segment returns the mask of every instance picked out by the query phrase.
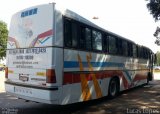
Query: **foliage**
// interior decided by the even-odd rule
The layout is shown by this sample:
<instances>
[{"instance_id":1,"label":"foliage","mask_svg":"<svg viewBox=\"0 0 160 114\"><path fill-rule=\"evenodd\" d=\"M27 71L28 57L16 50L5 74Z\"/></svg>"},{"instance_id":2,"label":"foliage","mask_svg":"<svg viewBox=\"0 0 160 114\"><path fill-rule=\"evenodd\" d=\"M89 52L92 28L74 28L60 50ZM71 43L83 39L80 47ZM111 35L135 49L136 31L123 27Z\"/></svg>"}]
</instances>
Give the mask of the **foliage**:
<instances>
[{"instance_id":1,"label":"foliage","mask_svg":"<svg viewBox=\"0 0 160 114\"><path fill-rule=\"evenodd\" d=\"M147 7L150 12L155 20L156 21L160 20L160 0L145 0L150 2L148 4L147 2Z\"/></svg>"},{"instance_id":2,"label":"foliage","mask_svg":"<svg viewBox=\"0 0 160 114\"><path fill-rule=\"evenodd\" d=\"M7 24L5 22L1 21L0 22L0 59L3 59L6 55L7 39L8 35Z\"/></svg>"},{"instance_id":3,"label":"foliage","mask_svg":"<svg viewBox=\"0 0 160 114\"><path fill-rule=\"evenodd\" d=\"M150 2L147 3L147 7L150 12L155 20L156 21L160 20L160 0L145 0ZM154 34L154 35L156 38L155 45L156 43L159 47L160 45L160 29L158 26Z\"/></svg>"},{"instance_id":4,"label":"foliage","mask_svg":"<svg viewBox=\"0 0 160 114\"><path fill-rule=\"evenodd\" d=\"M158 26L157 28L154 34L153 34L156 38L155 45L156 43L159 47L160 45L160 28Z\"/></svg>"}]
</instances>

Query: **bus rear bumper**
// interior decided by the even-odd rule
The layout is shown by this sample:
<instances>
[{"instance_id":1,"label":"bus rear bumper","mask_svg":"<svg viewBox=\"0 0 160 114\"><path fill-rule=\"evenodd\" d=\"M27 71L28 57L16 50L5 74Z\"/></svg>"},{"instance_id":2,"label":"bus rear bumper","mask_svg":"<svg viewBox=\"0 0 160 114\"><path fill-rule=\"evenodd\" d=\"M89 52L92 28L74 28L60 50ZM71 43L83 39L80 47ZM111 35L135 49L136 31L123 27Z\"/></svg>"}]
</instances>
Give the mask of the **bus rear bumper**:
<instances>
[{"instance_id":1,"label":"bus rear bumper","mask_svg":"<svg viewBox=\"0 0 160 114\"><path fill-rule=\"evenodd\" d=\"M59 96L59 92L58 88L54 90L46 89L46 88L44 89L40 88L28 87L22 86L7 82L5 82L5 88L6 92L19 98L21 98L27 100L38 102L42 103L53 104L59 105L58 96Z\"/></svg>"}]
</instances>

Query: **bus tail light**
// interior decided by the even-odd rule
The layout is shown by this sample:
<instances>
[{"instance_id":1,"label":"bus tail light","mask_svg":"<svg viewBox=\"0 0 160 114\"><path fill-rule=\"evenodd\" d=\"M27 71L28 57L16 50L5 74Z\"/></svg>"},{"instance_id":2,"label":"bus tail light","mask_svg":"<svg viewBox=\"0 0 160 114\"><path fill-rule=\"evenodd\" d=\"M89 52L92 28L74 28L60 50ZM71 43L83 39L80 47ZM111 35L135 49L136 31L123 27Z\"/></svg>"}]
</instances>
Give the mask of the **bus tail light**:
<instances>
[{"instance_id":1,"label":"bus tail light","mask_svg":"<svg viewBox=\"0 0 160 114\"><path fill-rule=\"evenodd\" d=\"M46 79L47 77L46 82L49 83L56 83L56 79L55 70L53 69L47 69L46 76L47 76Z\"/></svg>"},{"instance_id":2,"label":"bus tail light","mask_svg":"<svg viewBox=\"0 0 160 114\"><path fill-rule=\"evenodd\" d=\"M5 78L8 78L8 67L6 67L5 70Z\"/></svg>"}]
</instances>

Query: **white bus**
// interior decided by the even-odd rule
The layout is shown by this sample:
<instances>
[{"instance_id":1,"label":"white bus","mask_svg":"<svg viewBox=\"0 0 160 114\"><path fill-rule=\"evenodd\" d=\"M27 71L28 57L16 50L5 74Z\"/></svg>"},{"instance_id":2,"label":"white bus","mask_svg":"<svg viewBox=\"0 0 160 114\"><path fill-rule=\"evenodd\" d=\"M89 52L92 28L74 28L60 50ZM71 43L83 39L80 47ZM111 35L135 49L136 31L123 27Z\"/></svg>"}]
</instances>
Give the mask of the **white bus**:
<instances>
[{"instance_id":1,"label":"white bus","mask_svg":"<svg viewBox=\"0 0 160 114\"><path fill-rule=\"evenodd\" d=\"M153 57L152 51L146 47L138 45L132 41L116 34L108 31L96 25L79 15L67 9L65 10L58 9L54 3L32 7L25 9L13 15L10 27L7 48L7 65L5 77L6 77L5 86L6 92L14 95L20 98L38 102L61 105L86 101L100 98L106 96L115 97L119 92L147 83L152 79Z\"/></svg>"}]
</instances>

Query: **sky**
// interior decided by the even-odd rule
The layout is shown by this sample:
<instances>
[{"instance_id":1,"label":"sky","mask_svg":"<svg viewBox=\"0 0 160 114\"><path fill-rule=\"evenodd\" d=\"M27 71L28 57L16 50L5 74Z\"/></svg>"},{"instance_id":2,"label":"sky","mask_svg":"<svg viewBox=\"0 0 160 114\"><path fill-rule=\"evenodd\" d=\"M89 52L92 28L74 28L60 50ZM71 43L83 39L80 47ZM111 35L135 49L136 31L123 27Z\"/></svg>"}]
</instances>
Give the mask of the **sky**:
<instances>
[{"instance_id":1,"label":"sky","mask_svg":"<svg viewBox=\"0 0 160 114\"><path fill-rule=\"evenodd\" d=\"M138 44L149 47L151 49L155 52L160 51L160 46L158 46L154 43L156 38L153 35L155 31L157 26L160 25L160 20L159 22L155 22L152 16L146 7L146 0L2 0L0 6L0 15L1 13L0 20L1 20L7 23L9 30L10 24L11 16L15 13L23 9L33 6L42 4L46 4L55 2L57 6L58 5L67 8L79 14L85 18L93 22L99 26L107 30L117 34L133 41ZM93 17L98 17L98 19L93 19Z\"/></svg>"}]
</instances>

